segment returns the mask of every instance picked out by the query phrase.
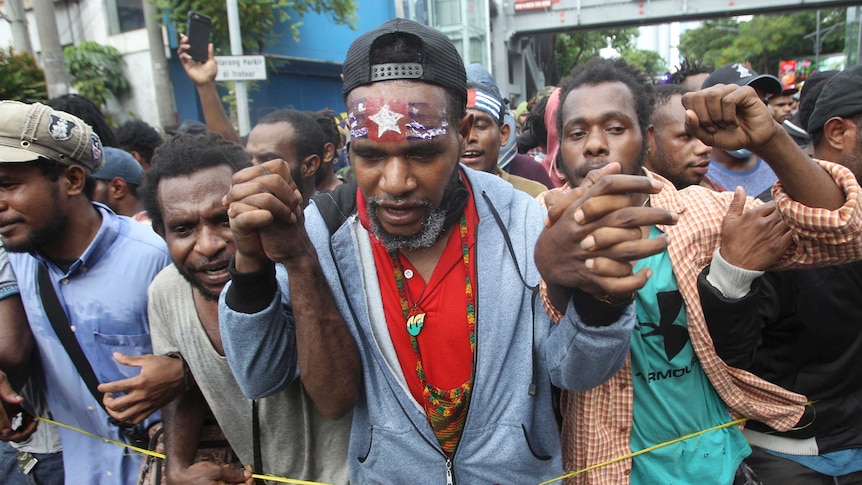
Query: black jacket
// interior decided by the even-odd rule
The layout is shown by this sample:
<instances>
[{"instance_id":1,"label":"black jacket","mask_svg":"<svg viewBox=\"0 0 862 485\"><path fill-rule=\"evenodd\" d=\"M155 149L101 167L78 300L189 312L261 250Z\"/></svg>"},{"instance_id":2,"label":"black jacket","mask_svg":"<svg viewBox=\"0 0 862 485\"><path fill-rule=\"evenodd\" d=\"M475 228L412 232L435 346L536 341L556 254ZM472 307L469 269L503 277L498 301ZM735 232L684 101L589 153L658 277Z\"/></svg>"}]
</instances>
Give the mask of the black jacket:
<instances>
[{"instance_id":1,"label":"black jacket","mask_svg":"<svg viewBox=\"0 0 862 485\"><path fill-rule=\"evenodd\" d=\"M815 437L821 453L848 448L862 448L862 261L833 267L767 273L753 283L749 294L738 300L728 300L707 281L708 267L699 276L698 287L707 324L718 354L728 365L747 370L762 378L792 391L802 394L815 403L808 407L794 430L782 433L785 437L799 439ZM746 427L761 432L775 432L764 424L751 422Z\"/></svg>"}]
</instances>

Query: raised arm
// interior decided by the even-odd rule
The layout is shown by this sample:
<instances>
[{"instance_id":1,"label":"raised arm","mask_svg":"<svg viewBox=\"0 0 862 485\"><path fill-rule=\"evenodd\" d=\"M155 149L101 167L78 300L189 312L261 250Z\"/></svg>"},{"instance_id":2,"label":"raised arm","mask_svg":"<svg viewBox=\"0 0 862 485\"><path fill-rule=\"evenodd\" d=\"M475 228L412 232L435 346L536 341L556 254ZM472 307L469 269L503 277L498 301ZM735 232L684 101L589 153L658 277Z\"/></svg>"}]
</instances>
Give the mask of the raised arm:
<instances>
[{"instance_id":1,"label":"raised arm","mask_svg":"<svg viewBox=\"0 0 862 485\"><path fill-rule=\"evenodd\" d=\"M845 203L845 195L833 178L801 150L782 127L771 116L766 105L759 99L754 89L748 86L717 85L707 89L685 94L681 100L686 108L686 130L710 146L730 150L747 148L768 162L786 191L793 199L807 206L835 210Z\"/></svg>"},{"instance_id":2,"label":"raised arm","mask_svg":"<svg viewBox=\"0 0 862 485\"><path fill-rule=\"evenodd\" d=\"M290 307L295 328L297 360L301 379L307 391L323 414L335 420L351 410L358 399L361 373L358 350L337 307L318 260L316 251L303 227L302 198L290 177L289 164L277 159L235 173L232 189L225 198L236 243L235 269L239 275L261 275L257 280L272 279L272 262L281 265L287 272ZM224 299L229 307L231 301L238 301L230 292L241 291L235 279L228 289ZM272 318L262 320L257 324L275 326ZM221 324L223 334L238 331ZM230 361L231 355L226 342L226 352Z\"/></svg>"},{"instance_id":3,"label":"raised arm","mask_svg":"<svg viewBox=\"0 0 862 485\"><path fill-rule=\"evenodd\" d=\"M217 90L215 81L218 71L218 67L214 58L212 44L208 44L208 60L204 63L196 62L187 52L189 48L188 38L184 34L180 34L180 44L177 51L180 61L188 76L195 84L203 111L206 125L209 130L219 134L222 138L242 145L241 139L225 111Z\"/></svg>"}]
</instances>

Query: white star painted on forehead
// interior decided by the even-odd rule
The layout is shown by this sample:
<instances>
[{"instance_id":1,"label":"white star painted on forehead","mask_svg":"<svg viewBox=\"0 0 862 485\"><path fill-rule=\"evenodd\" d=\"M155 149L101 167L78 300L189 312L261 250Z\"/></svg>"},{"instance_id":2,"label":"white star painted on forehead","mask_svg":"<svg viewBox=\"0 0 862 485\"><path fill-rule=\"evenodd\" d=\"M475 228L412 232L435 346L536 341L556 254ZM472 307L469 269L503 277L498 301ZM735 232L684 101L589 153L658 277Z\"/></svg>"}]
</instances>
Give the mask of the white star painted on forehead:
<instances>
[{"instance_id":1,"label":"white star painted on forehead","mask_svg":"<svg viewBox=\"0 0 862 485\"><path fill-rule=\"evenodd\" d=\"M368 117L378 125L378 138L388 131L393 131L400 134L401 132L400 128L398 125L398 120L405 116L391 110L387 103L375 114Z\"/></svg>"}]
</instances>

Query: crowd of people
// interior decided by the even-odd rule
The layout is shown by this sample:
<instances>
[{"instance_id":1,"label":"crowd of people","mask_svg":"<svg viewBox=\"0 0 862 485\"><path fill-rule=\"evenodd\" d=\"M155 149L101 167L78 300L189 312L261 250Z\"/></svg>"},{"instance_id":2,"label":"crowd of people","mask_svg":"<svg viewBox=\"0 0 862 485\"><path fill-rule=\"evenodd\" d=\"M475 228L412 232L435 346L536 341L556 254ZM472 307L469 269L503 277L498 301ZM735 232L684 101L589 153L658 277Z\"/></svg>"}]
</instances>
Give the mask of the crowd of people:
<instances>
[{"instance_id":1,"label":"crowd of people","mask_svg":"<svg viewBox=\"0 0 862 485\"><path fill-rule=\"evenodd\" d=\"M172 126L165 136L139 120L111 130L96 106L76 94L36 104L0 101L0 414L0 482L7 484L254 484L273 479L335 484L508 483L761 485L862 484L862 315L853 302L862 289L862 67L814 74L799 93L739 62L713 69L686 64L664 85L654 85L639 69L621 59L592 58L528 103L512 108L490 73L478 64L465 65L451 41L438 30L396 18L360 36L350 45L342 68L347 130L341 130L334 112L281 109L262 117L246 138L238 135L217 96L215 60L194 61L184 35L177 53L198 94L205 120ZM140 452L163 451L164 461Z\"/></svg>"}]
</instances>

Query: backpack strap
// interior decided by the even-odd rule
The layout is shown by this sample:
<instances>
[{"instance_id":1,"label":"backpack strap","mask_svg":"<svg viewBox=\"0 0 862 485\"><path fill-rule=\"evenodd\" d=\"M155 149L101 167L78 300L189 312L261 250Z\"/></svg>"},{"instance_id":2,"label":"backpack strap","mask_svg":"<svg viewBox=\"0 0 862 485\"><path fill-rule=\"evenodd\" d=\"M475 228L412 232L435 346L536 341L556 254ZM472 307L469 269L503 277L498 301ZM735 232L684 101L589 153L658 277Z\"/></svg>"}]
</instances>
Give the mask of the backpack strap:
<instances>
[{"instance_id":1,"label":"backpack strap","mask_svg":"<svg viewBox=\"0 0 862 485\"><path fill-rule=\"evenodd\" d=\"M111 416L103 402L104 394L98 390L99 381L92 366L74 334L74 330L54 288L47 267L39 262L37 270L37 278L40 296L45 313L55 332L82 380L92 395L108 416L108 421L119 428L120 434L126 438L128 443L144 449L149 441L145 434L138 426L120 422Z\"/></svg>"},{"instance_id":2,"label":"backpack strap","mask_svg":"<svg viewBox=\"0 0 862 485\"><path fill-rule=\"evenodd\" d=\"M340 226L352 215L356 212L357 208L356 199L357 183L345 183L340 185L333 190L316 194L311 199L315 204L324 220L331 235L335 233Z\"/></svg>"}]
</instances>

